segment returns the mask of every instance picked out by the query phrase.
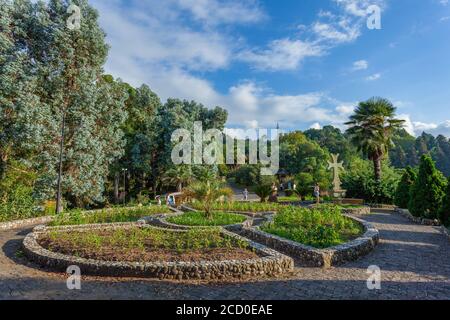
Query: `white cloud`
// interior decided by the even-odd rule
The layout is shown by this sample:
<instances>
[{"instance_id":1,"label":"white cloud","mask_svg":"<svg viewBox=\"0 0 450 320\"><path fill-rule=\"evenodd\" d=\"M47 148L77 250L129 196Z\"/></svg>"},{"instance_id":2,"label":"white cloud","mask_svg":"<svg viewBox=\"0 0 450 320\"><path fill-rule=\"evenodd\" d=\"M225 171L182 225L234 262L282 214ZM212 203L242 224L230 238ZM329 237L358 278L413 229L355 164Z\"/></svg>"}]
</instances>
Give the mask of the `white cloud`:
<instances>
[{"instance_id":1,"label":"white cloud","mask_svg":"<svg viewBox=\"0 0 450 320\"><path fill-rule=\"evenodd\" d=\"M381 74L380 73L376 73L376 74L371 75L367 77L366 78L367 81L375 81L380 79L381 78Z\"/></svg>"},{"instance_id":2,"label":"white cloud","mask_svg":"<svg viewBox=\"0 0 450 320\"><path fill-rule=\"evenodd\" d=\"M320 123L317 122L313 124L310 126L310 129L314 129L318 130L322 129L322 127Z\"/></svg>"},{"instance_id":3,"label":"white cloud","mask_svg":"<svg viewBox=\"0 0 450 320\"><path fill-rule=\"evenodd\" d=\"M449 0L440 0L439 3L444 6L447 6L449 4Z\"/></svg>"},{"instance_id":4,"label":"white cloud","mask_svg":"<svg viewBox=\"0 0 450 320\"><path fill-rule=\"evenodd\" d=\"M258 3L255 1L243 1L231 0L227 1L211 0L177 0L176 3L182 8L189 11L193 14L194 18L210 25L237 23L253 23L258 22L266 18L265 14L259 7Z\"/></svg>"},{"instance_id":5,"label":"white cloud","mask_svg":"<svg viewBox=\"0 0 450 320\"><path fill-rule=\"evenodd\" d=\"M369 65L367 61L365 60L358 60L353 63L353 69L351 70L355 71L364 70L368 69Z\"/></svg>"},{"instance_id":6,"label":"white cloud","mask_svg":"<svg viewBox=\"0 0 450 320\"><path fill-rule=\"evenodd\" d=\"M321 41L330 41L336 44L342 43L351 42L357 39L361 34L360 28L357 24L353 24L350 20L346 19L341 19L338 23L334 24L329 24L320 22L316 22L313 26L313 30L320 40Z\"/></svg>"},{"instance_id":7,"label":"white cloud","mask_svg":"<svg viewBox=\"0 0 450 320\"><path fill-rule=\"evenodd\" d=\"M406 114L403 114L398 116L399 119L405 120L405 128L407 132L414 136L418 136L425 132L431 134L435 136L439 135L443 135L450 138L450 120L447 120L439 124L433 123L429 123L414 121L412 120L410 115Z\"/></svg>"},{"instance_id":8,"label":"white cloud","mask_svg":"<svg viewBox=\"0 0 450 320\"><path fill-rule=\"evenodd\" d=\"M249 50L245 51L239 55L239 59L251 63L258 69L269 71L294 70L298 68L303 60L308 57L319 56L323 54L322 48L314 43L297 40L293 40L287 38L283 39L275 40L268 45L268 49L262 50Z\"/></svg>"}]
</instances>

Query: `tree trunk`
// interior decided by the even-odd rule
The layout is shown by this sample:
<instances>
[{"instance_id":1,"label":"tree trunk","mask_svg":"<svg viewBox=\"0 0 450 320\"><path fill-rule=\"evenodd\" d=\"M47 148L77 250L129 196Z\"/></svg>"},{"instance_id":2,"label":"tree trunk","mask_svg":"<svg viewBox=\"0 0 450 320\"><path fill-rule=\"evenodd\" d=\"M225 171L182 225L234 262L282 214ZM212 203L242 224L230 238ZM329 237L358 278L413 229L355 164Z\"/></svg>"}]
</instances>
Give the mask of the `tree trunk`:
<instances>
[{"instance_id":1,"label":"tree trunk","mask_svg":"<svg viewBox=\"0 0 450 320\"><path fill-rule=\"evenodd\" d=\"M377 182L381 182L382 174L382 170L381 161L382 157L381 156L377 156L373 158L374 167L374 171L375 179Z\"/></svg>"},{"instance_id":2,"label":"tree trunk","mask_svg":"<svg viewBox=\"0 0 450 320\"><path fill-rule=\"evenodd\" d=\"M114 179L114 200L115 204L118 204L119 202L119 186L120 178L119 173L116 173Z\"/></svg>"}]
</instances>

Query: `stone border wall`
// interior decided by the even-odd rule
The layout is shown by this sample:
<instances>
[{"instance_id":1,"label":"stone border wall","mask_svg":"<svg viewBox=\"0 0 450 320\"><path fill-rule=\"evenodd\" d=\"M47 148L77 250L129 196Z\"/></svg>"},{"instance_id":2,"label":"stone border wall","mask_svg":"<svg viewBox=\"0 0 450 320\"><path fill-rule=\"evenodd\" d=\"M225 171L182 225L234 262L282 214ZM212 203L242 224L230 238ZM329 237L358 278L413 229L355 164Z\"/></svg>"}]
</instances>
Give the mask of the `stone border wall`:
<instances>
[{"instance_id":1,"label":"stone border wall","mask_svg":"<svg viewBox=\"0 0 450 320\"><path fill-rule=\"evenodd\" d=\"M38 224L45 224L49 223L53 220L53 216L42 216L44 217L39 217L28 219L22 220L18 220L7 222L0 223L0 231L4 231L16 229L28 226L32 226Z\"/></svg>"},{"instance_id":2,"label":"stone border wall","mask_svg":"<svg viewBox=\"0 0 450 320\"><path fill-rule=\"evenodd\" d=\"M342 208L342 213L346 214L359 215L366 215L371 214L372 211L370 207L368 206L362 206L364 207L352 208Z\"/></svg>"},{"instance_id":3,"label":"stone border wall","mask_svg":"<svg viewBox=\"0 0 450 320\"><path fill-rule=\"evenodd\" d=\"M44 225L49 223L53 221L54 216L43 216L29 219L12 221L0 223L0 231L4 231L16 229L28 226L38 225ZM89 210L81 212L84 214L92 214L103 211L110 211L118 208L106 208L104 209ZM135 210L142 209L143 207L134 206L136 207L129 207L124 209ZM174 208L169 207L170 211L178 213L180 211Z\"/></svg>"},{"instance_id":4,"label":"stone border wall","mask_svg":"<svg viewBox=\"0 0 450 320\"><path fill-rule=\"evenodd\" d=\"M426 218L417 217L413 216L407 209L396 208L395 212L396 212L406 218L415 223L431 226L440 226L440 224L438 220L424 219Z\"/></svg>"},{"instance_id":5,"label":"stone border wall","mask_svg":"<svg viewBox=\"0 0 450 320\"><path fill-rule=\"evenodd\" d=\"M137 262L113 262L88 259L65 255L58 253L52 252L39 245L38 238L47 231L43 229L29 234L23 241L24 254L31 260L40 265L56 271L65 272L69 266L74 265L80 267L82 275L125 277L139 277L164 279L179 280L199 279L204 280L219 280L235 278L249 278L261 276L274 276L293 271L294 267L294 261L288 257L271 249L223 229L224 236L232 237L248 243L261 257L256 259L236 261L238 260L210 262L162 262L158 263L148 262L143 263ZM69 228L63 228L60 230L103 230L136 227L136 224L120 225L109 224L111 225L79 226ZM162 229L150 226L139 225L143 228ZM169 232L187 232L182 230L165 230Z\"/></svg>"},{"instance_id":6,"label":"stone border wall","mask_svg":"<svg viewBox=\"0 0 450 320\"><path fill-rule=\"evenodd\" d=\"M292 257L299 259L305 266L314 267L320 267L327 268L340 265L347 262L356 260L372 251L379 242L379 232L370 224L353 216L345 215L345 216L358 222L364 226L365 232L362 236L350 242L337 246L325 249L319 249L308 246L286 239L264 232L259 227L251 228L246 228L242 229L240 234L253 240L261 243L273 249L284 253Z\"/></svg>"}]
</instances>

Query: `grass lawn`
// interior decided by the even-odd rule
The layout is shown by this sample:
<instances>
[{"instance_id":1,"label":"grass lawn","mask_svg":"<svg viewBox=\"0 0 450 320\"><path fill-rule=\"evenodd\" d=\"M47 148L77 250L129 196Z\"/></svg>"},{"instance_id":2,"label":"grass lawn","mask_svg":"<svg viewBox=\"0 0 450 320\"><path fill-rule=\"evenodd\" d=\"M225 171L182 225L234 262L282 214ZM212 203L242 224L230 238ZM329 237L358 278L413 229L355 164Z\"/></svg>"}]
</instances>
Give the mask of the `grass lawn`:
<instances>
[{"instance_id":1,"label":"grass lawn","mask_svg":"<svg viewBox=\"0 0 450 320\"><path fill-rule=\"evenodd\" d=\"M242 215L222 212L214 212L211 220L206 218L202 212L189 212L182 215L167 218L167 222L179 225L192 226L221 226L237 224L245 222L248 218Z\"/></svg>"},{"instance_id":2,"label":"grass lawn","mask_svg":"<svg viewBox=\"0 0 450 320\"><path fill-rule=\"evenodd\" d=\"M279 211L275 217L273 222L264 224L261 228L265 232L279 236L299 243L317 248L325 248L341 244L357 238L363 233L363 227L355 221L343 216L340 208L330 206L317 209L310 209L295 207L287 207Z\"/></svg>"},{"instance_id":3,"label":"grass lawn","mask_svg":"<svg viewBox=\"0 0 450 320\"><path fill-rule=\"evenodd\" d=\"M131 222L136 221L144 217L156 214L170 213L171 212L167 206L149 206L151 207L129 208L121 208L105 209L91 213L88 211L77 210L68 212L55 217L49 226L79 225L90 224L108 223Z\"/></svg>"},{"instance_id":4,"label":"grass lawn","mask_svg":"<svg viewBox=\"0 0 450 320\"><path fill-rule=\"evenodd\" d=\"M223 202L225 203L216 202L213 206L213 210L217 211L221 211L246 212L250 212L254 213L259 212L267 212L276 211L283 207L279 204L275 203L247 202ZM202 204L197 202L189 205L193 208L197 210L202 210Z\"/></svg>"},{"instance_id":5,"label":"grass lawn","mask_svg":"<svg viewBox=\"0 0 450 320\"><path fill-rule=\"evenodd\" d=\"M278 197L278 201L281 202L298 202L302 200L297 196L281 196L283 197Z\"/></svg>"},{"instance_id":6,"label":"grass lawn","mask_svg":"<svg viewBox=\"0 0 450 320\"><path fill-rule=\"evenodd\" d=\"M170 262L183 261L187 262L196 261L207 261L245 259L251 259L259 257L249 246L247 242L225 236L216 228L196 230L190 230L186 232L176 232L152 228L135 228L127 230L119 229L115 230L75 231L68 232L60 231L51 231L39 239L39 244L50 251L84 258L108 261L116 261L143 262L148 261L155 262L159 261Z\"/></svg>"}]
</instances>

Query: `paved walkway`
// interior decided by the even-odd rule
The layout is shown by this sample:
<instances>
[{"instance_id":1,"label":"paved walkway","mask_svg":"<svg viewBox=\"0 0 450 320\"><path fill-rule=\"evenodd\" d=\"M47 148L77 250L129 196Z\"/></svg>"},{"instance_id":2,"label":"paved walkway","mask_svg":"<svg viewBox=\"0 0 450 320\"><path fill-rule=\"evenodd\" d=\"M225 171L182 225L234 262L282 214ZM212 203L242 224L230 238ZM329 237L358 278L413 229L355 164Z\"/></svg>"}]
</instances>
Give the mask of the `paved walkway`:
<instances>
[{"instance_id":1,"label":"paved walkway","mask_svg":"<svg viewBox=\"0 0 450 320\"><path fill-rule=\"evenodd\" d=\"M450 241L433 227L412 224L403 217L393 214L372 214L363 218L376 225L381 234L381 241L378 247L366 257L341 267L327 270L308 268L296 268L292 274L280 279L263 279L257 282L218 284L196 283L185 284L137 279L116 279L87 277L82 280L82 290L72 291L66 289L65 275L42 271L26 261L21 255L19 250L22 239L30 230L21 230L0 232L0 299L193 299L197 300L206 299L445 299L450 300ZM368 290L366 284L367 277L366 270L370 265L378 265L382 271L382 279L381 290L373 291Z\"/></svg>"}]
</instances>

